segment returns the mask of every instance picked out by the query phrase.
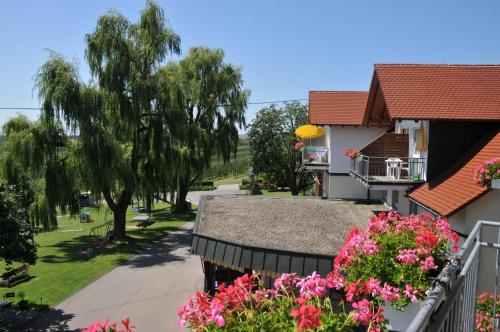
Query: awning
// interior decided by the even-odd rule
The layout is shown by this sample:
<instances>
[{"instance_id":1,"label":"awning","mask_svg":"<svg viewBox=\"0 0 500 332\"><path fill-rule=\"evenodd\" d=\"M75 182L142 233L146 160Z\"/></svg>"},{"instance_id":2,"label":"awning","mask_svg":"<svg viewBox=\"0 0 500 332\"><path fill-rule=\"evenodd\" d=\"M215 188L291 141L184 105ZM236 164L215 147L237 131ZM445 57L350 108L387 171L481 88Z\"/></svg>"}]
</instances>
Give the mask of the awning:
<instances>
[{"instance_id":1,"label":"awning","mask_svg":"<svg viewBox=\"0 0 500 332\"><path fill-rule=\"evenodd\" d=\"M325 129L326 128L312 125L305 125L300 127L295 130L295 134L299 137L306 139L311 139L320 137L324 135L325 133Z\"/></svg>"}]
</instances>

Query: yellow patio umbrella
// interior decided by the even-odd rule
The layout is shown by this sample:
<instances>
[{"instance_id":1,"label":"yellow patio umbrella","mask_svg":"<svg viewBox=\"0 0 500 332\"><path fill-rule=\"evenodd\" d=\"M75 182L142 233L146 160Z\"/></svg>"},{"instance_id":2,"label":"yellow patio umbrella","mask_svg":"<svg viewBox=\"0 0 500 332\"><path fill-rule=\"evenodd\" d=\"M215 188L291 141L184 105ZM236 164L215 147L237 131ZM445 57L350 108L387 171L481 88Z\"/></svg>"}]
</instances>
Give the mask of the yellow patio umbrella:
<instances>
[{"instance_id":1,"label":"yellow patio umbrella","mask_svg":"<svg viewBox=\"0 0 500 332\"><path fill-rule=\"evenodd\" d=\"M421 122L419 132L416 143L415 150L422 152L426 152L428 149L426 140L425 129L423 123L424 122Z\"/></svg>"},{"instance_id":2,"label":"yellow patio umbrella","mask_svg":"<svg viewBox=\"0 0 500 332\"><path fill-rule=\"evenodd\" d=\"M299 137L303 138L304 139L311 139L320 137L324 135L325 135L325 131L324 127L320 127L307 124L309 125L304 125L300 127L295 130L295 134Z\"/></svg>"}]
</instances>

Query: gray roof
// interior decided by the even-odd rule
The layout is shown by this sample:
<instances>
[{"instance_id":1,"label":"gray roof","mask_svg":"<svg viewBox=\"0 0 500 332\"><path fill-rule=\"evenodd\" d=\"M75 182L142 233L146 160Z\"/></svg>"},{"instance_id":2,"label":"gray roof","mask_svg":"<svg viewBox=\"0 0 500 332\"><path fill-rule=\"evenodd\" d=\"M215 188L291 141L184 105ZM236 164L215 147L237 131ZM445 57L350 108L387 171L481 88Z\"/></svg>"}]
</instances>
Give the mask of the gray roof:
<instances>
[{"instance_id":1,"label":"gray roof","mask_svg":"<svg viewBox=\"0 0 500 332\"><path fill-rule=\"evenodd\" d=\"M335 256L343 244L346 236L352 227L357 226L364 228L376 211L386 210L386 206L379 204L369 204L350 201L330 201L317 198L234 195L230 196L204 196L201 201L194 232L200 235L234 243L238 245L315 254Z\"/></svg>"}]
</instances>

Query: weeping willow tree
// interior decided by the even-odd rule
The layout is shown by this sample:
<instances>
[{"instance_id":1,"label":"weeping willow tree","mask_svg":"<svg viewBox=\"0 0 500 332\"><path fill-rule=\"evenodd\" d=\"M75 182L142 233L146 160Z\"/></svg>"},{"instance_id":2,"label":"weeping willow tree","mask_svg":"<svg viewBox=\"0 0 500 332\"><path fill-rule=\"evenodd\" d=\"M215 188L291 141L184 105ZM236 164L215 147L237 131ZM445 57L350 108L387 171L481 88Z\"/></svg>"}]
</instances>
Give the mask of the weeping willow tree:
<instances>
[{"instance_id":1,"label":"weeping willow tree","mask_svg":"<svg viewBox=\"0 0 500 332\"><path fill-rule=\"evenodd\" d=\"M243 82L240 68L224 62L224 52L220 49L199 48L191 48L186 57L179 62L171 62L160 70L158 80L159 91L157 103L157 110L163 117L167 119L169 148L172 159L176 193L175 211L181 213L185 208L185 199L190 186L202 176L204 170L209 167L212 156L217 155L226 162L236 151L239 137L238 128L242 128L245 124L245 110L249 94L248 90L243 89Z\"/></svg>"},{"instance_id":2,"label":"weeping willow tree","mask_svg":"<svg viewBox=\"0 0 500 332\"><path fill-rule=\"evenodd\" d=\"M61 123L48 120L42 117L39 121L33 122L22 116L18 116L5 123L3 130L6 139L2 156L2 176L9 186L14 185L24 193L21 205L28 210L32 226L42 226L46 230L57 226L56 211L60 210L64 213L68 210L73 214L78 212L78 178L71 163L70 155L72 150L71 145L62 127Z\"/></svg>"},{"instance_id":3,"label":"weeping willow tree","mask_svg":"<svg viewBox=\"0 0 500 332\"><path fill-rule=\"evenodd\" d=\"M127 208L140 183L140 172L144 172L151 176L148 161L152 160L152 143L153 128L163 126L161 117L145 117L144 114L152 113L152 107L157 91L157 71L162 62L168 54L179 53L180 39L166 23L162 9L153 2L149 2L141 13L137 23L133 23L119 13L113 11L99 18L94 32L85 36L86 46L86 57L92 76L91 83L81 82L76 66L57 54L52 54L49 59L40 69L36 78L36 84L43 107L42 116L49 121L56 122L61 119L78 134L78 141L75 145L73 154L84 184L93 191L101 193L114 216L114 234L116 239L125 240L125 221Z\"/></svg>"}]
</instances>

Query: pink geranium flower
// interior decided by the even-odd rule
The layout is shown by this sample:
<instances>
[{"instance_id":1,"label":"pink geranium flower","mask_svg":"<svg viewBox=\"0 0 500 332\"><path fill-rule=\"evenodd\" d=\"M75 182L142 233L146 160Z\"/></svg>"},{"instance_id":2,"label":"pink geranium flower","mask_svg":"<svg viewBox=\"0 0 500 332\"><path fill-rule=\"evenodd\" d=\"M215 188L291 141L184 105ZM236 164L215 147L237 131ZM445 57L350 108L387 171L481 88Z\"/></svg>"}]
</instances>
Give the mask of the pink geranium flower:
<instances>
[{"instance_id":1,"label":"pink geranium flower","mask_svg":"<svg viewBox=\"0 0 500 332\"><path fill-rule=\"evenodd\" d=\"M355 320L366 326L370 323L372 316L372 309L370 303L371 302L366 299L362 299L362 300L353 303L352 305L355 310L354 316Z\"/></svg>"},{"instance_id":2,"label":"pink geranium flower","mask_svg":"<svg viewBox=\"0 0 500 332\"><path fill-rule=\"evenodd\" d=\"M399 255L395 258L399 261L406 265L411 265L417 263L419 260L418 254L418 250L416 249L402 249L399 251Z\"/></svg>"},{"instance_id":3,"label":"pink geranium flower","mask_svg":"<svg viewBox=\"0 0 500 332\"><path fill-rule=\"evenodd\" d=\"M414 289L413 289L411 285L407 284L405 287L405 289L403 292L406 297L412 301L410 302L417 302L417 297L418 291Z\"/></svg>"},{"instance_id":4,"label":"pink geranium flower","mask_svg":"<svg viewBox=\"0 0 500 332\"><path fill-rule=\"evenodd\" d=\"M432 269L436 269L439 267L435 264L434 259L431 255L424 260L420 262L420 270L424 272Z\"/></svg>"},{"instance_id":5,"label":"pink geranium flower","mask_svg":"<svg viewBox=\"0 0 500 332\"><path fill-rule=\"evenodd\" d=\"M399 290L397 287L394 287L388 284L389 283L384 283L383 287L380 291L380 296L386 301L390 303L396 300L400 299Z\"/></svg>"},{"instance_id":6,"label":"pink geranium flower","mask_svg":"<svg viewBox=\"0 0 500 332\"><path fill-rule=\"evenodd\" d=\"M320 296L324 296L326 293L326 286L327 282L326 279L321 278L320 275L313 271L312 275L306 277L301 279L297 283L297 287L300 287L300 296L306 298L304 299L308 299L315 295Z\"/></svg>"}]
</instances>

